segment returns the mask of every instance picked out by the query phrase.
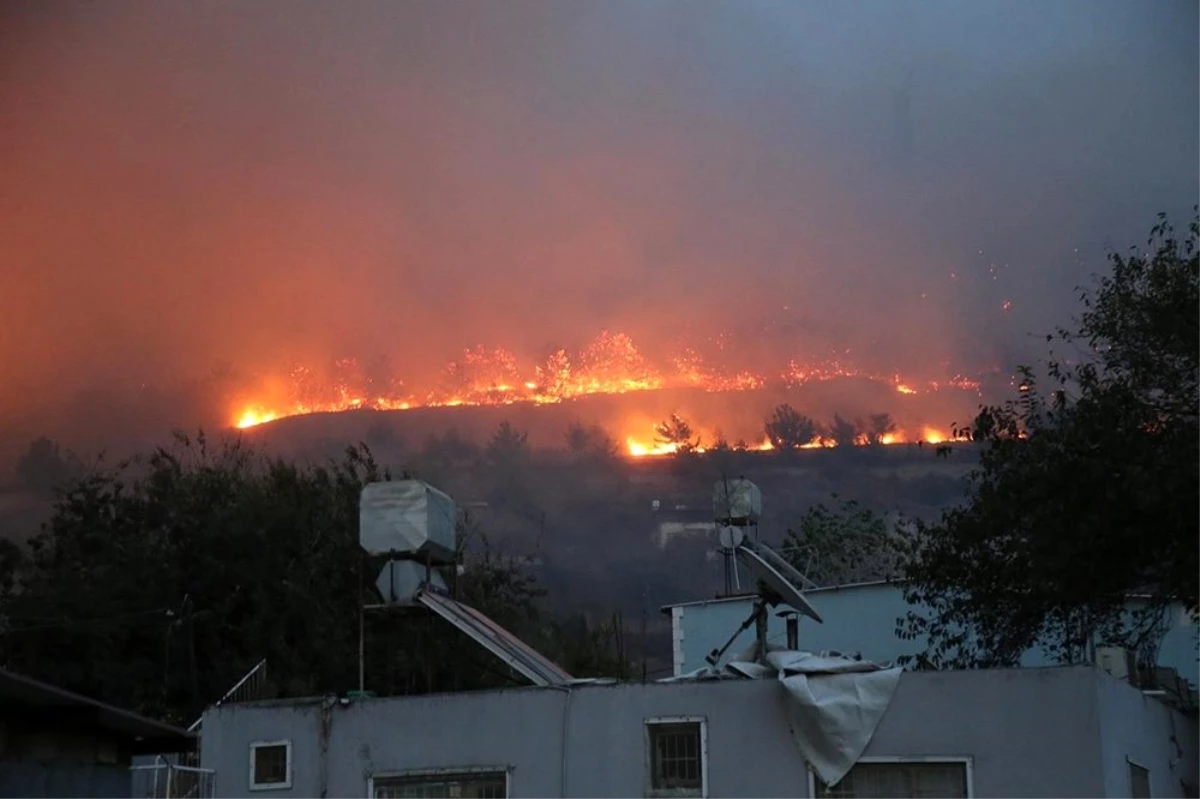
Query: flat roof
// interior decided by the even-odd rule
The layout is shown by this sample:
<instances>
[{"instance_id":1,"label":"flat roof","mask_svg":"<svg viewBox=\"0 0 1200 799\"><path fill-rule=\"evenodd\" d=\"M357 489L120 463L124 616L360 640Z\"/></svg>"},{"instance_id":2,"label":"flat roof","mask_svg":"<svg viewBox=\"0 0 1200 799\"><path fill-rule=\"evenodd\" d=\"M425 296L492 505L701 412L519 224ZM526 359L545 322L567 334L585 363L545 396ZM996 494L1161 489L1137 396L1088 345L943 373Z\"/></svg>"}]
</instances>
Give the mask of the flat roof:
<instances>
[{"instance_id":1,"label":"flat roof","mask_svg":"<svg viewBox=\"0 0 1200 799\"><path fill-rule=\"evenodd\" d=\"M135 747L151 753L169 753L192 748L197 737L186 730L105 703L4 669L0 669L0 702L36 708L83 708L94 710L97 724L102 728L145 744Z\"/></svg>"},{"instance_id":2,"label":"flat roof","mask_svg":"<svg viewBox=\"0 0 1200 799\"><path fill-rule=\"evenodd\" d=\"M749 592L744 594L668 604L661 607L659 611L665 614L677 607L687 607L726 603L737 603L751 601L759 595L754 592ZM846 590L887 585L900 585L903 580L875 580L814 588L803 591L805 595L820 593L833 593Z\"/></svg>"}]
</instances>

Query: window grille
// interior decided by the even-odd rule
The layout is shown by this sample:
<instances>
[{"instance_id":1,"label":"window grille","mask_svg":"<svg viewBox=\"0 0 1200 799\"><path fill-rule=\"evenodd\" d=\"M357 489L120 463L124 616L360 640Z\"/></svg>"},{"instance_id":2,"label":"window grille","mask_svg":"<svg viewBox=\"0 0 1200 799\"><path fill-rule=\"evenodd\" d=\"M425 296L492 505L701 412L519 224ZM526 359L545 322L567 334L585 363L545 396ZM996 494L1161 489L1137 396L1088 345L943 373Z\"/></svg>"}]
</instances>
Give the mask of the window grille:
<instances>
[{"instance_id":1,"label":"window grille","mask_svg":"<svg viewBox=\"0 0 1200 799\"><path fill-rule=\"evenodd\" d=\"M675 797L702 796L704 791L704 759L703 724L700 720L670 721L647 722L650 768L650 789L654 795Z\"/></svg>"}]
</instances>

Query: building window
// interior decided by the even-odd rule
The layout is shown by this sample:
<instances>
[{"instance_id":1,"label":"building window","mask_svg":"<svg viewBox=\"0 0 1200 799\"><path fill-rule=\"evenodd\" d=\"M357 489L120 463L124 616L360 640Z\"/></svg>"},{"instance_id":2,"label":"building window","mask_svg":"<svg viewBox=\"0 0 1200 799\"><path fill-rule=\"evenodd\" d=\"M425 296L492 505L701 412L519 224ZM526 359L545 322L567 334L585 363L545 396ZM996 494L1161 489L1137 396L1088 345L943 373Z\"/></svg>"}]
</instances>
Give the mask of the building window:
<instances>
[{"instance_id":1,"label":"building window","mask_svg":"<svg viewBox=\"0 0 1200 799\"><path fill-rule=\"evenodd\" d=\"M846 799L860 797L922 799L968 799L971 795L969 761L965 759L949 760L896 760L892 761L864 759L858 762L843 779L831 787L810 771L813 796Z\"/></svg>"},{"instance_id":2,"label":"building window","mask_svg":"<svg viewBox=\"0 0 1200 799\"><path fill-rule=\"evenodd\" d=\"M372 778L370 794L375 799L390 799L434 797L444 797L454 799L508 799L508 774L506 770L483 770L415 772Z\"/></svg>"},{"instance_id":3,"label":"building window","mask_svg":"<svg viewBox=\"0 0 1200 799\"><path fill-rule=\"evenodd\" d=\"M646 730L648 765L648 795L654 797L707 797L706 728L705 720L700 717L666 717L646 719Z\"/></svg>"},{"instance_id":4,"label":"building window","mask_svg":"<svg viewBox=\"0 0 1200 799\"><path fill-rule=\"evenodd\" d=\"M1130 786L1130 796L1134 799L1148 799L1152 796L1150 782L1150 773L1148 769L1132 761L1128 761L1128 766Z\"/></svg>"},{"instance_id":5,"label":"building window","mask_svg":"<svg viewBox=\"0 0 1200 799\"><path fill-rule=\"evenodd\" d=\"M291 741L254 742L250 746L250 790L286 789L291 787L292 757Z\"/></svg>"}]
</instances>

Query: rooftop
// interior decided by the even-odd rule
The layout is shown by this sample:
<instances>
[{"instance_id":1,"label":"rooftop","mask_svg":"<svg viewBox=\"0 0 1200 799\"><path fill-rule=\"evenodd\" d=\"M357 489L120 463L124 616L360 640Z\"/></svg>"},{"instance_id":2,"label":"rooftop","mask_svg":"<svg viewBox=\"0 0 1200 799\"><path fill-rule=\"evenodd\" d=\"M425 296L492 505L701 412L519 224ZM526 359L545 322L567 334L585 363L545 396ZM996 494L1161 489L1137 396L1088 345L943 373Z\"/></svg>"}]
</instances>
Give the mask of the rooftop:
<instances>
[{"instance_id":1,"label":"rooftop","mask_svg":"<svg viewBox=\"0 0 1200 799\"><path fill-rule=\"evenodd\" d=\"M6 670L0 669L0 701L7 706L22 707L44 711L74 712L103 729L130 740L135 751L155 754L189 750L195 745L195 735L185 730Z\"/></svg>"}]
</instances>

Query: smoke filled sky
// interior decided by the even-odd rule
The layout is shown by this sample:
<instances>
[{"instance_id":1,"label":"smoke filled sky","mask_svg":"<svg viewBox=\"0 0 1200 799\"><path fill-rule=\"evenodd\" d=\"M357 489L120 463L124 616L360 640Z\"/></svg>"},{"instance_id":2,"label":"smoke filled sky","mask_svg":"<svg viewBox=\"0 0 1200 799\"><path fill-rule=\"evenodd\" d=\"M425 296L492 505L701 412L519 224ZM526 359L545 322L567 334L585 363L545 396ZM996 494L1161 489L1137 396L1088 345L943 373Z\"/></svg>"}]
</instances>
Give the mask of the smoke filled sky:
<instances>
[{"instance_id":1,"label":"smoke filled sky","mask_svg":"<svg viewBox=\"0 0 1200 799\"><path fill-rule=\"evenodd\" d=\"M1142 243L1157 211L1188 217L1197 195L1197 5L1193 2L890 2L492 2L63 2L32 0L0 10L0 414L14 414L89 386L203 375L222 364L253 372L292 359L386 356L402 371L426 368L480 342L540 356L549 346L577 346L604 327L629 332L640 344L765 316L784 320L785 349L846 350L888 364L1006 360L1074 311L1074 287L1102 267L1104 250Z\"/></svg>"}]
</instances>

